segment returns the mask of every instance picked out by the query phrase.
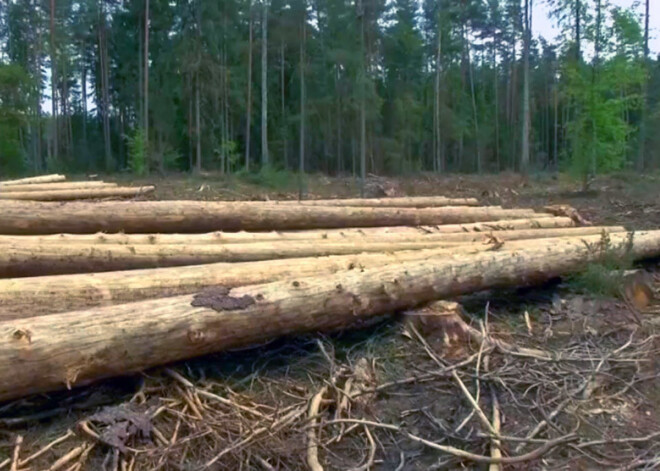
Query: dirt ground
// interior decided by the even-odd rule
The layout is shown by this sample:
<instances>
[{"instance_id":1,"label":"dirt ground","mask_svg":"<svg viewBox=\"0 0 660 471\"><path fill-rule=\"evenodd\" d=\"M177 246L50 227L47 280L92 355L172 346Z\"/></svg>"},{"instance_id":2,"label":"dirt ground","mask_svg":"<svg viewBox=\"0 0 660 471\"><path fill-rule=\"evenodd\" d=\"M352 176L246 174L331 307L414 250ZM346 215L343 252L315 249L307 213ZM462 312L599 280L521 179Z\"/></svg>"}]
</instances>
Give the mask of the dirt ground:
<instances>
[{"instance_id":1,"label":"dirt ground","mask_svg":"<svg viewBox=\"0 0 660 471\"><path fill-rule=\"evenodd\" d=\"M463 305L463 319L489 340L479 342L448 325L431 333L412 327L398 314L348 332L281 339L250 349L213 355L78 389L0 404L0 469L67 470L325 470L538 469L584 470L660 468L660 263L648 260L642 267L649 272L655 299L640 311L615 294L596 294L571 280L554 280L537 288L485 292L455 300ZM368 194L474 196L486 204L540 208L547 204L569 203L594 224L618 224L634 230L660 228L660 175L635 176L624 174L596 179L585 193L572 181L551 175L525 178L508 174L496 176L422 176L404 179L369 178ZM133 183L156 183L158 199L281 199L298 197L295 183L274 185L209 175L195 178L183 176L153 177ZM306 183L309 198L354 196L359 192L354 180L313 176ZM493 424L498 423L502 468L493 465ZM12 460L21 436L18 460ZM315 468L315 455L323 468Z\"/></svg>"}]
</instances>

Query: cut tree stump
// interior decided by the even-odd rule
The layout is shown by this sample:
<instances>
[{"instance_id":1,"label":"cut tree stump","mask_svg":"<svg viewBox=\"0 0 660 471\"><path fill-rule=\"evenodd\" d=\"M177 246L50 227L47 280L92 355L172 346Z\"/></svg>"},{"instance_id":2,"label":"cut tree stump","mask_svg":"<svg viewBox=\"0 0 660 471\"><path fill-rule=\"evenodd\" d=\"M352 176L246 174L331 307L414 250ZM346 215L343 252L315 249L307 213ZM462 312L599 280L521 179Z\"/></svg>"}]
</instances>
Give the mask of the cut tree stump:
<instances>
[{"instance_id":1,"label":"cut tree stump","mask_svg":"<svg viewBox=\"0 0 660 471\"><path fill-rule=\"evenodd\" d=\"M0 322L0 400L88 384L100 379L137 372L147 368L210 353L246 346L284 335L314 331L329 331L352 327L361 319L416 307L435 300L490 288L531 285L578 270L606 255L631 256L636 259L660 255L660 230L610 236L610 245L588 244L581 240L568 240L541 247L521 250L487 252L470 256L440 257L377 268L235 288L216 286L194 296L188 295L101 308Z\"/></svg>"},{"instance_id":2,"label":"cut tree stump","mask_svg":"<svg viewBox=\"0 0 660 471\"><path fill-rule=\"evenodd\" d=\"M305 207L279 205L183 201L89 202L49 203L20 201L7 201L0 206L0 234L94 233L98 232L163 233L255 230L287 230L346 227L409 226L464 223L540 217L545 216L528 209L507 209L484 207L401 208Z\"/></svg>"},{"instance_id":3,"label":"cut tree stump","mask_svg":"<svg viewBox=\"0 0 660 471\"><path fill-rule=\"evenodd\" d=\"M31 184L38 183L45 183L60 182L66 180L66 176L58 174L47 175L13 180L0 181L0 187L15 185Z\"/></svg>"},{"instance_id":4,"label":"cut tree stump","mask_svg":"<svg viewBox=\"0 0 660 471\"><path fill-rule=\"evenodd\" d=\"M83 182L66 182L46 183L40 184L40 183L17 185L11 185L7 187L0 186L0 194L22 192L64 190L92 189L105 188L112 188L117 187L117 183L110 183L99 181L85 181Z\"/></svg>"},{"instance_id":5,"label":"cut tree stump","mask_svg":"<svg viewBox=\"0 0 660 471\"><path fill-rule=\"evenodd\" d=\"M0 191L0 199L7 200L55 201L67 201L83 199L92 199L126 197L135 197L149 194L155 191L155 186L143 186L141 187L110 187L69 189L53 190L31 191L16 192L10 191Z\"/></svg>"}]
</instances>

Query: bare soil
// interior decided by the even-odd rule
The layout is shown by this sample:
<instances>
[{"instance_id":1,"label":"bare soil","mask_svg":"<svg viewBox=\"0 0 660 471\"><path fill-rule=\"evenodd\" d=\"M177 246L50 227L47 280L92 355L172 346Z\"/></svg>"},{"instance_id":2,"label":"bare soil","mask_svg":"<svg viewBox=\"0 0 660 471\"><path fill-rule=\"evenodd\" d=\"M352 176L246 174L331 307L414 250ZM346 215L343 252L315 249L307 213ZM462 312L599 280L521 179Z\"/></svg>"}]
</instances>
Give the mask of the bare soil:
<instances>
[{"instance_id":1,"label":"bare soil","mask_svg":"<svg viewBox=\"0 0 660 471\"><path fill-rule=\"evenodd\" d=\"M423 470L434 469L487 469L492 453L488 430L460 386L458 377L491 423L493 410L500 411L503 469L652 469L660 467L660 272L657 261L647 261L643 268L652 274L656 300L639 312L619 297L582 292L569 280L556 280L537 288L478 293L458 300L466 310L465 320L491 337L519 348L534 348L550 355L539 359L520 350L507 351L453 336L450 331L422 337L394 315L348 332L281 339L251 349L208 356L87 387L0 404L0 469L9 469L20 436L19 469L138 470L295 470L310 469L310 443L318 443L318 461L327 469ZM622 224L634 230L660 228L660 175L638 177L624 174L597 179L586 193L564 177L545 176L524 178L508 174L495 176L421 176L403 179L370 178L369 195L440 195L478 198L486 204L540 208L549 204L570 204L594 224ZM193 178L179 175L131 182L156 183L158 199L296 199L295 185L272 188L214 175ZM313 176L307 182L309 198L346 197L359 194L354 180ZM34 459L29 457L60 437L66 438ZM309 404L321 393L318 411L309 411ZM525 441L538 426L539 432Z\"/></svg>"}]
</instances>

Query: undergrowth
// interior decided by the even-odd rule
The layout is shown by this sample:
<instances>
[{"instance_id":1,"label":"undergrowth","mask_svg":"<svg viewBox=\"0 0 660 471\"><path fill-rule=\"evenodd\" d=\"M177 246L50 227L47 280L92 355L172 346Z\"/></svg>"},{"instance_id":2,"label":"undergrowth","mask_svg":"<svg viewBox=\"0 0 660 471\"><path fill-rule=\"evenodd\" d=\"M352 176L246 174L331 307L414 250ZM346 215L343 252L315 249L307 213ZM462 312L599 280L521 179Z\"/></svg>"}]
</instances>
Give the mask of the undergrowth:
<instances>
[{"instance_id":1,"label":"undergrowth","mask_svg":"<svg viewBox=\"0 0 660 471\"><path fill-rule=\"evenodd\" d=\"M631 249L634 233L629 233L628 238L618 246L612 242L608 233L603 232L600 241L594 244L589 244L589 250L595 252L598 260L588 264L580 271L568 278L569 285L577 292L609 297L620 297L625 273L633 267L634 260Z\"/></svg>"}]
</instances>

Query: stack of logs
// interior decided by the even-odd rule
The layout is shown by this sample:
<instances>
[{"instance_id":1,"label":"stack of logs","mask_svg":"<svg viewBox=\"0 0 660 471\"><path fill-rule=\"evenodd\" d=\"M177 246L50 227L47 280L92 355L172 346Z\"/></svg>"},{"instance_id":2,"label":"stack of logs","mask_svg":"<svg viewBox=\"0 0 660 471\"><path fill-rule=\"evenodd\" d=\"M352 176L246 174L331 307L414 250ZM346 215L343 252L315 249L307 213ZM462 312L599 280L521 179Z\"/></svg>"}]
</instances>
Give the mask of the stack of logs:
<instances>
[{"instance_id":1,"label":"stack of logs","mask_svg":"<svg viewBox=\"0 0 660 471\"><path fill-rule=\"evenodd\" d=\"M0 181L0 200L60 201L135 197L155 192L155 186L129 187L121 187L114 183L109 183L101 181L66 181L66 175L54 174L16 180Z\"/></svg>"},{"instance_id":2,"label":"stack of logs","mask_svg":"<svg viewBox=\"0 0 660 471\"><path fill-rule=\"evenodd\" d=\"M629 233L622 227L578 226L573 219L525 209L504 209L498 206L479 206L476 200L439 197L412 197L404 198L272 202L119 201L53 203L3 200L0 207L0 400L91 383L99 379L137 372L146 368L227 349L239 348L291 333L346 329L370 318L412 308L437 300L497 287L530 285L579 270L604 256L629 255L636 259L660 256L660 231Z\"/></svg>"}]
</instances>

